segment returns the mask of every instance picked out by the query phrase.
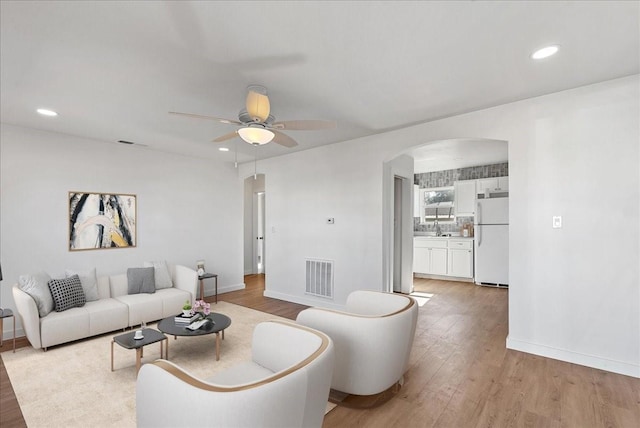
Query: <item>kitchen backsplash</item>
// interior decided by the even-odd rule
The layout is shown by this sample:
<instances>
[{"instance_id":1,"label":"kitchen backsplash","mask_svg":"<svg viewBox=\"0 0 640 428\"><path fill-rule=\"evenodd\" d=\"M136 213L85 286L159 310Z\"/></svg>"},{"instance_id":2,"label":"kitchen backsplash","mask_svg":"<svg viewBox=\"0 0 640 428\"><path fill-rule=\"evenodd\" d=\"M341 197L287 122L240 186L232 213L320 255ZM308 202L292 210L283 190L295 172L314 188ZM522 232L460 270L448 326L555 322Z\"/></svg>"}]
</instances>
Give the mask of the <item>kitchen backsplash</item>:
<instances>
[{"instance_id":1,"label":"kitchen backsplash","mask_svg":"<svg viewBox=\"0 0 640 428\"><path fill-rule=\"evenodd\" d=\"M503 163L432 172L415 174L413 182L421 188L432 188L453 186L455 181L468 180L487 178L508 176L508 163ZM443 222L439 223L442 233L459 233L461 228L465 223L469 223L473 224L474 217L457 217L455 222ZM420 219L416 217L414 220L414 231L419 232L435 232L435 225L431 222L424 224L420 224Z\"/></svg>"},{"instance_id":2,"label":"kitchen backsplash","mask_svg":"<svg viewBox=\"0 0 640 428\"><path fill-rule=\"evenodd\" d=\"M508 176L508 162L503 163L480 166L424 173L414 174L414 184L418 184L420 188L432 188L453 186L455 181Z\"/></svg>"},{"instance_id":3,"label":"kitchen backsplash","mask_svg":"<svg viewBox=\"0 0 640 428\"><path fill-rule=\"evenodd\" d=\"M473 224L474 217L457 217L455 222L439 222L440 228L442 233L450 233L459 234L462 227L465 223ZM420 224L420 220L418 217L414 217L414 232L436 232L435 223L431 221L425 224Z\"/></svg>"}]
</instances>

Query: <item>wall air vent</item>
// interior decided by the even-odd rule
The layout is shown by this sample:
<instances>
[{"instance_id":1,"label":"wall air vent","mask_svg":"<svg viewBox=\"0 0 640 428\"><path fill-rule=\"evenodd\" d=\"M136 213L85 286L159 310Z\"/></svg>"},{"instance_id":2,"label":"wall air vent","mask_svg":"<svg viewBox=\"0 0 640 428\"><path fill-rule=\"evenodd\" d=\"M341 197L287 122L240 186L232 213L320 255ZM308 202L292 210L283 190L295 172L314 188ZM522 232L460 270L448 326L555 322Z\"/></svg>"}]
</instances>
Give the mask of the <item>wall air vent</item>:
<instances>
[{"instance_id":1,"label":"wall air vent","mask_svg":"<svg viewBox=\"0 0 640 428\"><path fill-rule=\"evenodd\" d=\"M306 259L306 286L305 293L311 295L333 299L333 286L334 262L328 260Z\"/></svg>"}]
</instances>

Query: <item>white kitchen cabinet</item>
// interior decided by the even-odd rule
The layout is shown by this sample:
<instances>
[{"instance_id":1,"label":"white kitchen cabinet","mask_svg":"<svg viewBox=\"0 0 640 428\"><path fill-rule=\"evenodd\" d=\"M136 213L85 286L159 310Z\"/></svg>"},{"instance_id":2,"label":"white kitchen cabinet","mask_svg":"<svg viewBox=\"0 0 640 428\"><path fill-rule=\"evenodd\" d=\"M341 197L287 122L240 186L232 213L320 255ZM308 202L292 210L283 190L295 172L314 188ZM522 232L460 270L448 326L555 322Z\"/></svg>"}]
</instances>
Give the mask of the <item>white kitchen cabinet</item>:
<instances>
[{"instance_id":1,"label":"white kitchen cabinet","mask_svg":"<svg viewBox=\"0 0 640 428\"><path fill-rule=\"evenodd\" d=\"M414 238L414 254L413 269L415 273L442 275L446 275L448 266L447 261L447 239L442 239Z\"/></svg>"},{"instance_id":2,"label":"white kitchen cabinet","mask_svg":"<svg viewBox=\"0 0 640 428\"><path fill-rule=\"evenodd\" d=\"M473 239L451 238L414 237L414 248L413 271L417 274L448 276L459 278L473 278Z\"/></svg>"},{"instance_id":3,"label":"white kitchen cabinet","mask_svg":"<svg viewBox=\"0 0 640 428\"><path fill-rule=\"evenodd\" d=\"M448 275L447 268L448 270L447 262L448 252L446 248L431 248L430 273L436 275Z\"/></svg>"},{"instance_id":4,"label":"white kitchen cabinet","mask_svg":"<svg viewBox=\"0 0 640 428\"><path fill-rule=\"evenodd\" d=\"M473 278L473 241L469 240L460 240L450 239L448 242L448 275L463 278Z\"/></svg>"},{"instance_id":5,"label":"white kitchen cabinet","mask_svg":"<svg viewBox=\"0 0 640 428\"><path fill-rule=\"evenodd\" d=\"M475 216L475 207L476 191L477 185L476 180L467 180L465 181L457 181L454 183L455 193L454 205L455 209L455 214L457 217L464 216Z\"/></svg>"},{"instance_id":6,"label":"white kitchen cabinet","mask_svg":"<svg viewBox=\"0 0 640 428\"><path fill-rule=\"evenodd\" d=\"M413 266L413 271L417 273L428 273L430 270L430 248L416 247L414 245Z\"/></svg>"},{"instance_id":7,"label":"white kitchen cabinet","mask_svg":"<svg viewBox=\"0 0 640 428\"><path fill-rule=\"evenodd\" d=\"M487 188L491 192L507 192L509 189L509 184L508 175L503 177L485 178L476 180L476 190L478 194L483 194Z\"/></svg>"}]
</instances>

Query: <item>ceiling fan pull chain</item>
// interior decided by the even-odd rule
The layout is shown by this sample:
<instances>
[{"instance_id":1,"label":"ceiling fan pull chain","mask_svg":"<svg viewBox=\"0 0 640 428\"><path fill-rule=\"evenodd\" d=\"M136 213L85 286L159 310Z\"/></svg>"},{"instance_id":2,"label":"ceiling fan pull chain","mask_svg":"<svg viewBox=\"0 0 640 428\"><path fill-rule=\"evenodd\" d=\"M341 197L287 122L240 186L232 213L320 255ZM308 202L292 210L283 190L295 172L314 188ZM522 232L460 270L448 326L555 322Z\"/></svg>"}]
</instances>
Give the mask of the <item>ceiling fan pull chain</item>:
<instances>
[{"instance_id":1,"label":"ceiling fan pull chain","mask_svg":"<svg viewBox=\"0 0 640 428\"><path fill-rule=\"evenodd\" d=\"M255 150L254 151L254 180L257 180L257 149L259 144L258 143L254 143Z\"/></svg>"}]
</instances>

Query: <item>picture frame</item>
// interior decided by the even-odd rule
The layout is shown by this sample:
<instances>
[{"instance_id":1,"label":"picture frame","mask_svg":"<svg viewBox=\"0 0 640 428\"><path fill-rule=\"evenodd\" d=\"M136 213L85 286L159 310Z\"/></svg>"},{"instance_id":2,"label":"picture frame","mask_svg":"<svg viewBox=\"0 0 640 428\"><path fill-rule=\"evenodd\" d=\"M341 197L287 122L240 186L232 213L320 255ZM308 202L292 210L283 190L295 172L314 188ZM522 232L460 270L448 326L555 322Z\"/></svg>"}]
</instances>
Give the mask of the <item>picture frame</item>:
<instances>
[{"instance_id":1,"label":"picture frame","mask_svg":"<svg viewBox=\"0 0 640 428\"><path fill-rule=\"evenodd\" d=\"M69 230L69 251L77 251L118 248L134 248L137 244L137 198L135 194L125 194L69 191L68 196Z\"/></svg>"}]
</instances>

